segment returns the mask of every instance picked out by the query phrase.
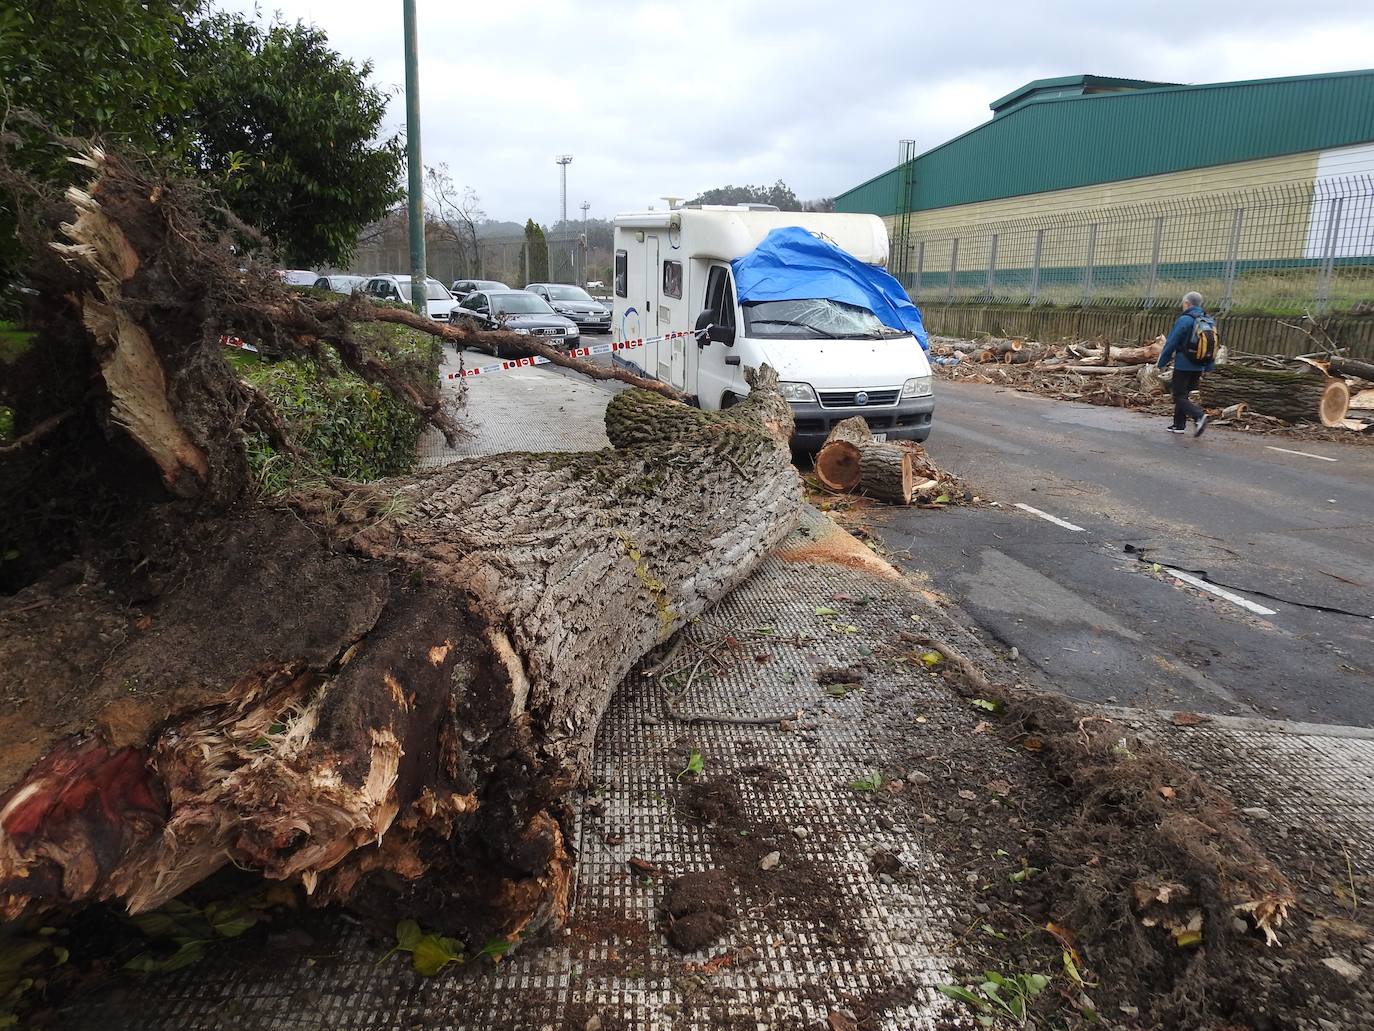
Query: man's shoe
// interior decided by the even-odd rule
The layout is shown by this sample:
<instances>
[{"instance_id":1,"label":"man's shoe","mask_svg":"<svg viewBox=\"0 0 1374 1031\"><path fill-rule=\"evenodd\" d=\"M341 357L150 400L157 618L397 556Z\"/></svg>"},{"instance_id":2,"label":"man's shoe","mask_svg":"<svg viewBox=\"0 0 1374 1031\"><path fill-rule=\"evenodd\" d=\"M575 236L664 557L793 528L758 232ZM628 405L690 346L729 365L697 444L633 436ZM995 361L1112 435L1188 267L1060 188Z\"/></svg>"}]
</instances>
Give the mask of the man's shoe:
<instances>
[{"instance_id":1,"label":"man's shoe","mask_svg":"<svg viewBox=\"0 0 1374 1031\"><path fill-rule=\"evenodd\" d=\"M1167 427L1168 432L1177 434L1187 433L1186 427L1179 427L1171 425Z\"/></svg>"},{"instance_id":2,"label":"man's shoe","mask_svg":"<svg viewBox=\"0 0 1374 1031\"><path fill-rule=\"evenodd\" d=\"M1193 433L1194 437L1200 437L1209 421L1209 416L1205 414L1197 421L1195 432Z\"/></svg>"}]
</instances>

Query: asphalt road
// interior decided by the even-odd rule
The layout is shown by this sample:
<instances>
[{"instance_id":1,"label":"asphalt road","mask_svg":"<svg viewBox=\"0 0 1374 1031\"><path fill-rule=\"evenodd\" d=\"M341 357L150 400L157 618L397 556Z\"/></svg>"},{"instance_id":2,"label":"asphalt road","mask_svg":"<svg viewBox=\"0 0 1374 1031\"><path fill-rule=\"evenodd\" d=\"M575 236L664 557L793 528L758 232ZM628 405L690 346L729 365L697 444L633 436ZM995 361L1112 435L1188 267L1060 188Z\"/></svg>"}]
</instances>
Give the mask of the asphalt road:
<instances>
[{"instance_id":1,"label":"asphalt road","mask_svg":"<svg viewBox=\"0 0 1374 1031\"><path fill-rule=\"evenodd\" d=\"M1374 466L1374 447L1307 443L1211 428L1199 439L1165 433L1165 420L1126 411L1047 400L996 387L946 384L939 386L930 454L996 505L945 511L881 509L874 529L901 565L947 597L1050 684L1075 697L1100 702L1364 726L1374 725ZM1170 567L1225 588L1236 598L1272 612L1263 614L1179 581ZM1012 506L1020 502L1082 529L1071 529Z\"/></svg>"}]
</instances>

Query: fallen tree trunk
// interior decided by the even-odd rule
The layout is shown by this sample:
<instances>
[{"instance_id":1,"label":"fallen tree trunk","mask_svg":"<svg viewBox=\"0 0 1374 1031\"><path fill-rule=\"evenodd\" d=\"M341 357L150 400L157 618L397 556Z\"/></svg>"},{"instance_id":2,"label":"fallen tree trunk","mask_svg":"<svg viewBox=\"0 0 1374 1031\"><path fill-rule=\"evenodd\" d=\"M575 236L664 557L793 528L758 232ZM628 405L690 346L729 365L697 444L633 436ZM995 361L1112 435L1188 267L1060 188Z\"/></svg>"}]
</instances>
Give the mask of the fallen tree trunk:
<instances>
[{"instance_id":1,"label":"fallen tree trunk","mask_svg":"<svg viewBox=\"0 0 1374 1031\"><path fill-rule=\"evenodd\" d=\"M1329 427L1339 426L1347 413L1350 397L1349 390L1343 381L1308 372L1294 372L1253 368L1230 364L1218 366L1214 371L1203 376L1199 387L1203 406L1216 410L1244 402L1252 412L1278 418L1291 423L1318 422Z\"/></svg>"},{"instance_id":2,"label":"fallen tree trunk","mask_svg":"<svg viewBox=\"0 0 1374 1031\"><path fill-rule=\"evenodd\" d=\"M82 200L66 257L74 269L67 326L94 355L103 386L85 402L104 412L110 442L128 461L127 501L110 546L56 568L0 605L0 920L109 898L143 913L228 864L301 885L316 902L345 902L385 922L407 917L472 942L534 934L566 917L571 867L568 796L585 771L593 738L612 691L636 661L743 579L797 519L799 480L790 460L791 411L764 368L747 399L725 413L707 413L639 389L616 395L605 416L612 448L587 454L509 454L364 487L330 480L271 505L246 492L239 421L254 397L240 393L203 315L222 294L257 338L349 344L340 313L296 305L264 276L261 303L239 297L237 261L172 210L175 193L98 154L90 160L101 176Z\"/></svg>"},{"instance_id":3,"label":"fallen tree trunk","mask_svg":"<svg viewBox=\"0 0 1374 1031\"><path fill-rule=\"evenodd\" d=\"M1327 367L1332 374L1357 378L1374 383L1374 363L1336 356L1326 359Z\"/></svg>"},{"instance_id":4,"label":"fallen tree trunk","mask_svg":"<svg viewBox=\"0 0 1374 1031\"><path fill-rule=\"evenodd\" d=\"M874 443L861 449L859 488L860 493L888 503L906 505L910 503L913 490L912 456L905 450L882 443Z\"/></svg>"}]
</instances>

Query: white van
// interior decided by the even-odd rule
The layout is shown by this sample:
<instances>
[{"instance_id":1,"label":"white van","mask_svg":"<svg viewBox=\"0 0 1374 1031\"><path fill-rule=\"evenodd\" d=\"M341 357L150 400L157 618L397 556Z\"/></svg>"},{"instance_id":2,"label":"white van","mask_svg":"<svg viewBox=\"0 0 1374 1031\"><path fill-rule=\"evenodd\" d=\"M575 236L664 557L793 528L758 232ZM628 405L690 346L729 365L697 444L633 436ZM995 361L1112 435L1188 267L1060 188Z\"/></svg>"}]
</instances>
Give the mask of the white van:
<instances>
[{"instance_id":1,"label":"white van","mask_svg":"<svg viewBox=\"0 0 1374 1031\"><path fill-rule=\"evenodd\" d=\"M774 228L800 227L869 266L886 266L889 242L881 218L865 214L782 212L753 206L705 206L619 215L614 221L615 275L611 332L619 343L680 333L689 334L617 352L614 359L640 373L666 381L693 396L704 410L724 410L749 392L742 369L767 363L777 370L796 419L794 447L815 450L838 421L860 414L879 438L926 440L934 406L927 354L910 332L882 327L872 312L824 298L738 303L731 262L752 253ZM709 332L690 334L709 325Z\"/></svg>"}]
</instances>

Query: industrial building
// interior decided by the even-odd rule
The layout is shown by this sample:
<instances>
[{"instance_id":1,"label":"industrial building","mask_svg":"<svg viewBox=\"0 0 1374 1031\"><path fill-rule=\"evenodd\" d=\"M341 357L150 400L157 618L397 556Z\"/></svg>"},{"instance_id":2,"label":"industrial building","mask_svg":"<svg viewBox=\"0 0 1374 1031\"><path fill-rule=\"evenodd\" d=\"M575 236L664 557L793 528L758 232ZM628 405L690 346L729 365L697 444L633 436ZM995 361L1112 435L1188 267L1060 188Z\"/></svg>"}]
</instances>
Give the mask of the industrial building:
<instances>
[{"instance_id":1,"label":"industrial building","mask_svg":"<svg viewBox=\"0 0 1374 1031\"><path fill-rule=\"evenodd\" d=\"M1225 308L1264 310L1307 303L1348 311L1374 291L1374 69L1227 83L1185 85L1088 75L1036 80L992 102L992 119L922 154L911 143L896 166L836 197L836 211L877 213L887 221L892 241L891 268L919 300L1152 305L1170 302L1176 285L1203 281Z\"/></svg>"}]
</instances>

